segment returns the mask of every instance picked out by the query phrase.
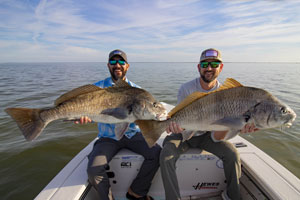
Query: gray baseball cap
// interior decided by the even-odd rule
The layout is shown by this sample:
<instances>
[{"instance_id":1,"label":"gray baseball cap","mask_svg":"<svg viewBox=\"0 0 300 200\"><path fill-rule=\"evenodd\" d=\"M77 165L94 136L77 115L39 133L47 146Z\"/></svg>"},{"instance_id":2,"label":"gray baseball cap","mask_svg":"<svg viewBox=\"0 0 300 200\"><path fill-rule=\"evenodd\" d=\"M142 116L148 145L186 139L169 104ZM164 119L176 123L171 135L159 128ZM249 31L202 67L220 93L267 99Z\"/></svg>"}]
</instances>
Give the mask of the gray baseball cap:
<instances>
[{"instance_id":1,"label":"gray baseball cap","mask_svg":"<svg viewBox=\"0 0 300 200\"><path fill-rule=\"evenodd\" d=\"M127 57L126 53L121 50L117 49L112 51L111 51L109 55L109 59L107 60L109 60L113 57L117 55L121 57L128 63L127 58Z\"/></svg>"},{"instance_id":2,"label":"gray baseball cap","mask_svg":"<svg viewBox=\"0 0 300 200\"><path fill-rule=\"evenodd\" d=\"M212 48L208 49L207 49L203 51L200 58L200 62L201 62L208 59L215 59L220 61L221 63L222 61L221 54L219 50Z\"/></svg>"}]
</instances>

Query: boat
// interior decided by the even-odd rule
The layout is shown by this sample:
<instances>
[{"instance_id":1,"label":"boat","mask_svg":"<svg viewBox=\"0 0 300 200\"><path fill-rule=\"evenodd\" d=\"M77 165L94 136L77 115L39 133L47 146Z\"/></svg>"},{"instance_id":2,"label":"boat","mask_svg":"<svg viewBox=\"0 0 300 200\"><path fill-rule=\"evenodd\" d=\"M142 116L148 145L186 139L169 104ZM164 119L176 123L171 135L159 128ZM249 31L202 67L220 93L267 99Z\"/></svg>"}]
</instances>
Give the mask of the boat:
<instances>
[{"instance_id":1,"label":"boat","mask_svg":"<svg viewBox=\"0 0 300 200\"><path fill-rule=\"evenodd\" d=\"M242 176L240 180L241 191L241 195L244 200L264 199L285 200L293 200L300 199L300 180L284 167L265 153L251 143L239 136L237 136L229 140L235 145L239 152L242 165ZM213 154L197 149L189 149L187 152L181 155L177 162L177 173L182 199L210 199L217 200L221 199L221 192L225 189L226 185L222 161ZM94 188L89 184L86 170L88 160L87 156L91 151L96 139L91 142L70 161L49 183L35 198L37 200L43 200L47 199L56 200L64 200L68 199L77 200L92 200L97 199L97 194ZM126 200L125 195L133 179L138 172L143 160L143 157L124 148L115 156L109 164L109 168L107 171L110 181L113 195L116 200ZM148 194L152 196L155 200L163 200L165 197L160 171L158 170ZM174 106L169 104L163 103L167 110L171 110ZM164 132L158 142L161 145L166 134Z\"/></svg>"}]
</instances>

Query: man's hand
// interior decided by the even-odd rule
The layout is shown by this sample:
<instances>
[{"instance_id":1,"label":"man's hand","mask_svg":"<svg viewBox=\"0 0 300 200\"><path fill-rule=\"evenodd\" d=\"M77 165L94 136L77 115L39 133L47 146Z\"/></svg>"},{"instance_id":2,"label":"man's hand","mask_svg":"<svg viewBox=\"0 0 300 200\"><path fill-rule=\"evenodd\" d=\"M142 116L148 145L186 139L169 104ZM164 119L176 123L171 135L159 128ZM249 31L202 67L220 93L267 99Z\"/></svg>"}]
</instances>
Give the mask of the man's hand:
<instances>
[{"instance_id":1,"label":"man's hand","mask_svg":"<svg viewBox=\"0 0 300 200\"><path fill-rule=\"evenodd\" d=\"M175 122L170 122L169 126L166 128L166 132L169 133L175 133L177 134L182 132L183 131L185 130L183 129Z\"/></svg>"},{"instance_id":2,"label":"man's hand","mask_svg":"<svg viewBox=\"0 0 300 200\"><path fill-rule=\"evenodd\" d=\"M245 133L250 133L260 130L253 124L255 123L250 123L252 124L246 124L240 132L244 134Z\"/></svg>"},{"instance_id":3,"label":"man's hand","mask_svg":"<svg viewBox=\"0 0 300 200\"><path fill-rule=\"evenodd\" d=\"M74 123L77 124L85 124L93 122L92 121L89 117L85 116L82 116L80 119L75 121Z\"/></svg>"}]
</instances>

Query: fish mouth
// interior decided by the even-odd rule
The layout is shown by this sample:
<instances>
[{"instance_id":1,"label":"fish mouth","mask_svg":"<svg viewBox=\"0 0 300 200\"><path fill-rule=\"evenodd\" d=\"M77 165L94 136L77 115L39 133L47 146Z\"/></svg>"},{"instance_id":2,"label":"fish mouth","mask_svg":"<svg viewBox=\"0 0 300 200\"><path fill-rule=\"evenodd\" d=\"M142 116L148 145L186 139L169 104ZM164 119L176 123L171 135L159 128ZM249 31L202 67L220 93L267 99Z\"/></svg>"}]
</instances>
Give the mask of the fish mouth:
<instances>
[{"instance_id":1,"label":"fish mouth","mask_svg":"<svg viewBox=\"0 0 300 200\"><path fill-rule=\"evenodd\" d=\"M295 120L297 116L295 112L292 110L290 112L289 110L290 114L288 120L287 118L283 125L285 127L289 128L293 125L292 124Z\"/></svg>"},{"instance_id":2,"label":"fish mouth","mask_svg":"<svg viewBox=\"0 0 300 200\"><path fill-rule=\"evenodd\" d=\"M290 128L292 125L292 123L290 122L286 123L283 125L283 126L287 128Z\"/></svg>"},{"instance_id":3,"label":"fish mouth","mask_svg":"<svg viewBox=\"0 0 300 200\"><path fill-rule=\"evenodd\" d=\"M294 118L288 120L282 125L285 127L290 128L292 126L292 122L296 119Z\"/></svg>"},{"instance_id":4,"label":"fish mouth","mask_svg":"<svg viewBox=\"0 0 300 200\"><path fill-rule=\"evenodd\" d=\"M156 120L161 121L163 121L167 119L167 111L165 111L165 112L161 114L157 114L156 116Z\"/></svg>"}]
</instances>

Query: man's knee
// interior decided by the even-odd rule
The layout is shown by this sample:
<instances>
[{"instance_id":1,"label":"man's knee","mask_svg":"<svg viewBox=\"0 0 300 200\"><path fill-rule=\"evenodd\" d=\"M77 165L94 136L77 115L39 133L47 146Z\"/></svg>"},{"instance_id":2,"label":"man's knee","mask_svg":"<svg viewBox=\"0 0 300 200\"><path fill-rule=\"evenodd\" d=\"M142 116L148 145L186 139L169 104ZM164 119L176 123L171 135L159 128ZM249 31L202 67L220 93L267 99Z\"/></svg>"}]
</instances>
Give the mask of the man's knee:
<instances>
[{"instance_id":1,"label":"man's knee","mask_svg":"<svg viewBox=\"0 0 300 200\"><path fill-rule=\"evenodd\" d=\"M156 162L160 161L159 160L160 153L162 148L158 145L156 145L151 148L151 149L139 154L143 156L145 160Z\"/></svg>"},{"instance_id":2,"label":"man's knee","mask_svg":"<svg viewBox=\"0 0 300 200\"><path fill-rule=\"evenodd\" d=\"M161 150L160 157L160 164L162 167L166 165L175 165L176 162L180 155L179 151L179 147L181 143L181 134L176 134L174 135L173 135L166 137L163 143L163 149Z\"/></svg>"},{"instance_id":3,"label":"man's knee","mask_svg":"<svg viewBox=\"0 0 300 200\"><path fill-rule=\"evenodd\" d=\"M173 162L177 160L178 156L173 152L175 152L174 149L175 148L173 144L167 143L161 151L160 156L160 165L164 165L169 162Z\"/></svg>"}]
</instances>

